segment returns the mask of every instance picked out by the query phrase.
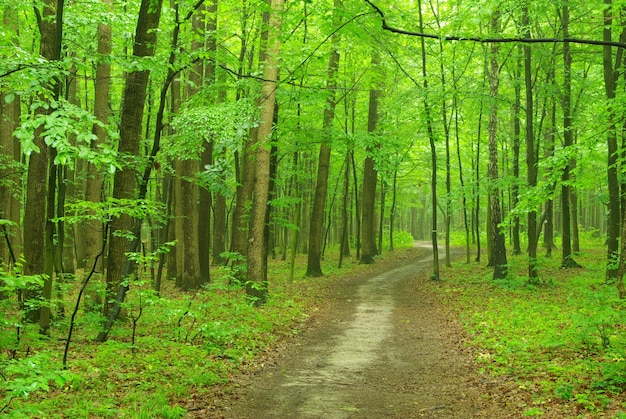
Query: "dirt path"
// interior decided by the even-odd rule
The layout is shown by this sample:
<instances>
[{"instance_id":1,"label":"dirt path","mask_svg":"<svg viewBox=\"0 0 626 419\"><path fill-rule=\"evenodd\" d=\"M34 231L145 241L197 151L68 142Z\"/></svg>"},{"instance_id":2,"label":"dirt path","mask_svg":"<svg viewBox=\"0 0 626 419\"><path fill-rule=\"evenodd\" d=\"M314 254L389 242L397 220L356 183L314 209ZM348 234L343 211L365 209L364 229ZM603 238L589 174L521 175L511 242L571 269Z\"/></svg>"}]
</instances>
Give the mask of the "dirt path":
<instances>
[{"instance_id":1,"label":"dirt path","mask_svg":"<svg viewBox=\"0 0 626 419\"><path fill-rule=\"evenodd\" d=\"M433 282L427 278L433 258L424 250L424 256L411 263L343 283L338 289L331 309L326 312L275 360L273 364L257 372L248 382L244 381L230 398L231 402L215 413L225 418L319 418L332 419L355 418L509 418L522 416L519 411L508 410L494 395L499 391L492 382L477 373L469 355L462 351L462 331L428 291Z\"/></svg>"}]
</instances>

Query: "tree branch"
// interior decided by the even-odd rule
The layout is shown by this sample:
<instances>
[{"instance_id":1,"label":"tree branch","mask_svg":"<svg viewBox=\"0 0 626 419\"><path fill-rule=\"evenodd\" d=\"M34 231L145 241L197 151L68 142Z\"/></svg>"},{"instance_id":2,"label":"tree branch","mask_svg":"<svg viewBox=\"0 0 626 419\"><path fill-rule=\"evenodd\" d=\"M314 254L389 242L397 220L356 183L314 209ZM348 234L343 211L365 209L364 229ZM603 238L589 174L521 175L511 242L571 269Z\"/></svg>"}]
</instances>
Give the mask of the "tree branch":
<instances>
[{"instance_id":1,"label":"tree branch","mask_svg":"<svg viewBox=\"0 0 626 419\"><path fill-rule=\"evenodd\" d=\"M410 31L394 27L387 24L385 15L382 10L369 0L363 0L367 3L374 9L381 19L382 28L387 31L403 35L441 40L446 41L466 41L484 43L558 43L567 42L581 44L607 46L612 46L622 48L626 48L626 42L597 40L567 37L561 38L537 38L515 37L493 38L485 37L463 36L441 35L414 31Z\"/></svg>"}]
</instances>

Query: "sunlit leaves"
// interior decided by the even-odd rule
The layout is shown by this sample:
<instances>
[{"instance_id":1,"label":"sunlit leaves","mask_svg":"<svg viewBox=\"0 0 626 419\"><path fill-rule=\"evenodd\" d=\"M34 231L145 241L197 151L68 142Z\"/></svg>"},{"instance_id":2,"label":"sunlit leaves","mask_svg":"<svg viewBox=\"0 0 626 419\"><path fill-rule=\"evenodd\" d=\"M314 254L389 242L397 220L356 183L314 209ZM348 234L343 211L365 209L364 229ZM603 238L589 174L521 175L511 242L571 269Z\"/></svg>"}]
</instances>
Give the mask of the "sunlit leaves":
<instances>
[{"instance_id":1,"label":"sunlit leaves","mask_svg":"<svg viewBox=\"0 0 626 419\"><path fill-rule=\"evenodd\" d=\"M98 125L108 130L107 126L103 124L92 114L64 100L59 101L37 102L30 108L34 111L38 107L48 112L34 112L25 119L15 134L22 142L22 147L25 154L29 155L33 152L41 152L34 143L34 136L37 129L47 145L56 149L55 164L73 164L76 158L84 159L101 167L114 167L118 165L115 151L103 145L96 149L92 148L91 143L97 139L92 130L94 125ZM115 136L115 133L109 130L109 136Z\"/></svg>"},{"instance_id":2,"label":"sunlit leaves","mask_svg":"<svg viewBox=\"0 0 626 419\"><path fill-rule=\"evenodd\" d=\"M250 103L242 100L237 102L212 105L194 106L184 109L176 116L172 122L175 134L166 140L163 149L167 156L182 159L198 159L205 141L213 141L216 148L224 148L229 151L238 149L251 128L256 125L255 113Z\"/></svg>"}]
</instances>

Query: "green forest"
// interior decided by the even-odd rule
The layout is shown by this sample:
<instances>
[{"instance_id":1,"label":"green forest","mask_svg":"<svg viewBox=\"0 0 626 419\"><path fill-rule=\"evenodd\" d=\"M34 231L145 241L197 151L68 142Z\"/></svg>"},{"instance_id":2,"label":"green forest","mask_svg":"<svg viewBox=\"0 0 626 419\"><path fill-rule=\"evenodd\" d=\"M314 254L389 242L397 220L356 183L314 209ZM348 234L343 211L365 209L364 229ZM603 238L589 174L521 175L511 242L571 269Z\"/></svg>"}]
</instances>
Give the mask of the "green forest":
<instances>
[{"instance_id":1,"label":"green forest","mask_svg":"<svg viewBox=\"0 0 626 419\"><path fill-rule=\"evenodd\" d=\"M485 374L517 376L520 388L536 403L523 409L528 416L543 414L543 403L556 404L581 416L626 411L626 290L623 281L626 265L626 1L445 0L0 0L0 414L12 417L186 417L184 401L213 391L278 341L294 335L343 275L357 275L423 240L431 244L435 256L428 274L440 301L463 320Z\"/></svg>"}]
</instances>

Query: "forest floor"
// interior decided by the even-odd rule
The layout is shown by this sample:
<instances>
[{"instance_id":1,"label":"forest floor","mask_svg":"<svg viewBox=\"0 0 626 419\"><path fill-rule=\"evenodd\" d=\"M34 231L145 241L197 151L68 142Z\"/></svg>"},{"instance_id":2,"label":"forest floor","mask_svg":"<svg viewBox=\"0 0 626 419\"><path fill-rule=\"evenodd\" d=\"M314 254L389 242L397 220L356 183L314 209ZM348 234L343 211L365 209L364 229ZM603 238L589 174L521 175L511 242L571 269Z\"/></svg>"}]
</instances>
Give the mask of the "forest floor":
<instances>
[{"instance_id":1,"label":"forest floor","mask_svg":"<svg viewBox=\"0 0 626 419\"><path fill-rule=\"evenodd\" d=\"M212 400L190 400L187 409L191 418L392 418L522 418L527 404L513 380L482 373L466 343L468 338L455 316L437 298L433 288L437 283L428 278L432 268L432 255L426 244L418 244L418 248L400 252L398 257L378 264L372 272L360 277L344 278L331 285L326 304L321 305L296 337L282 340L260 360L236 377L225 387L216 390Z\"/></svg>"}]
</instances>

